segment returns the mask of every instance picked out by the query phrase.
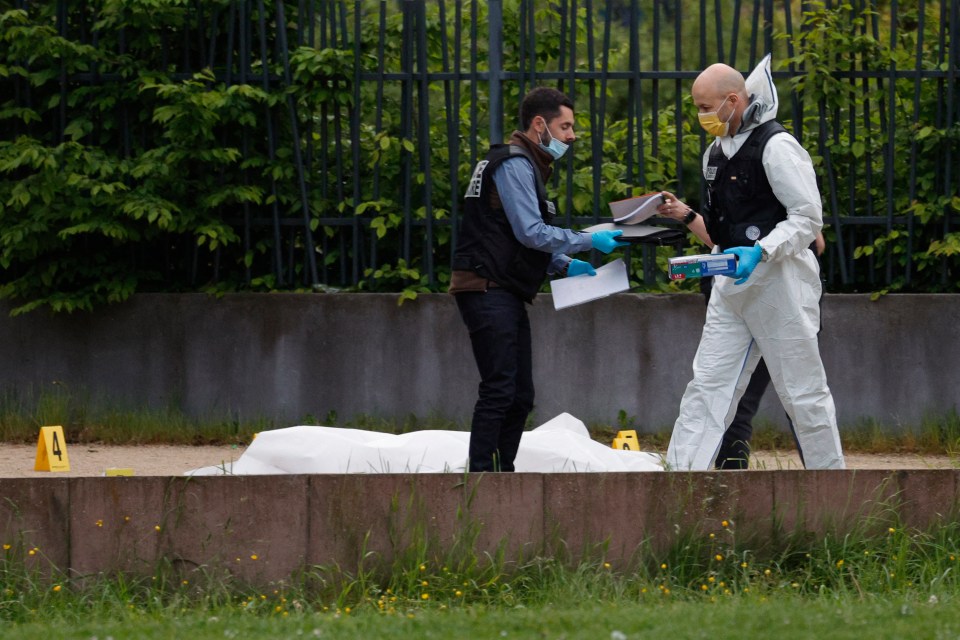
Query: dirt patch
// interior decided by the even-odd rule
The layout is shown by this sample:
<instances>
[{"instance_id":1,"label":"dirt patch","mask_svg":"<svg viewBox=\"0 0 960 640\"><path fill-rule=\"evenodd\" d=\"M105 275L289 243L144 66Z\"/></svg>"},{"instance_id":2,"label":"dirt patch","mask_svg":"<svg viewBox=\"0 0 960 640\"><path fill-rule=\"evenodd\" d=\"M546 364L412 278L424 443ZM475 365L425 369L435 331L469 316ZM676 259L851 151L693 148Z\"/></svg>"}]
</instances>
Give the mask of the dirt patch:
<instances>
[{"instance_id":1,"label":"dirt patch","mask_svg":"<svg viewBox=\"0 0 960 640\"><path fill-rule=\"evenodd\" d=\"M238 459L246 448L233 445L207 446L134 445L71 444L67 448L70 470L66 472L56 472L56 476L79 477L104 475L107 468L130 468L137 476L176 476L197 468L224 464ZM36 445L0 444L0 477L43 477L52 475L48 472L37 472L33 470L36 453Z\"/></svg>"},{"instance_id":2,"label":"dirt patch","mask_svg":"<svg viewBox=\"0 0 960 640\"><path fill-rule=\"evenodd\" d=\"M70 472L57 472L56 476L79 477L102 476L108 468L131 468L137 476L178 476L196 468L221 465L238 459L246 448L235 445L207 446L128 445L72 444L68 448ZM868 454L848 453L845 458L849 469L927 469L960 468L960 459L945 455L891 454ZM48 477L50 472L37 472L33 470L36 451L36 445L0 444L0 477ZM759 451L752 458L752 468L770 470L803 468L795 451Z\"/></svg>"}]
</instances>

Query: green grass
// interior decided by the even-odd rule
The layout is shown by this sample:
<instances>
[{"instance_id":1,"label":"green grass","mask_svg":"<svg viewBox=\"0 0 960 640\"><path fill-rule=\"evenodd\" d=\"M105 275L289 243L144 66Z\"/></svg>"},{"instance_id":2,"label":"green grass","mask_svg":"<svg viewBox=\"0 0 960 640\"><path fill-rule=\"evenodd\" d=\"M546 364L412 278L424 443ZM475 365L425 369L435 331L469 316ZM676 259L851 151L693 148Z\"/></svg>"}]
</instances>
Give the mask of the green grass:
<instances>
[{"instance_id":1,"label":"green grass","mask_svg":"<svg viewBox=\"0 0 960 640\"><path fill-rule=\"evenodd\" d=\"M0 396L0 442L34 443L40 426L62 425L69 443L144 444L247 444L257 432L293 425L264 418L242 420L220 416L203 419L189 417L177 408L151 409L124 407L105 404L55 383L52 388L27 398L12 395ZM841 425L840 430L844 451L867 453L903 453L960 455L960 414L954 411L945 415L927 417L919 424L886 425L866 420L854 425ZM360 415L345 420L332 411L322 416L306 415L295 423L354 428L396 434L429 429L467 430L470 425L437 416L415 416L383 417ZM592 423L587 426L594 440L611 443L619 430L634 429L638 431L641 449L664 451L670 438L669 426L656 433L645 433L638 427L636 418L620 410L615 424ZM752 445L755 450L794 449L792 435L779 426L760 420L755 425Z\"/></svg>"},{"instance_id":2,"label":"green grass","mask_svg":"<svg viewBox=\"0 0 960 640\"><path fill-rule=\"evenodd\" d=\"M424 429L466 430L469 426L433 416L422 418L412 415L390 418L360 415L348 420L340 419L334 411L321 416L305 415L295 422L281 424L272 419L262 418L244 420L219 416L204 419L194 418L173 407L158 409L123 407L98 401L55 384L51 389L27 398L9 394L0 397L0 442L34 443L40 426L61 425L69 443L144 444L248 444L257 432L300 424L346 427L391 433L403 433Z\"/></svg>"},{"instance_id":3,"label":"green grass","mask_svg":"<svg viewBox=\"0 0 960 640\"><path fill-rule=\"evenodd\" d=\"M516 563L474 553L468 539L442 557L429 558L424 545L412 545L392 566L363 568L352 573L333 567L309 567L288 581L257 589L201 567L184 573L167 564L145 577L103 576L71 577L32 569L43 551L5 542L0 567L0 638L248 638L305 637L496 638L731 637L769 637L774 628L778 638L955 637L960 633L960 523L950 519L924 533L881 524L881 517L865 519L852 534L817 538L806 535L751 549L738 540L735 522L722 522L718 531L696 535L659 554L645 547L631 566L617 567L600 558L574 563L543 556Z\"/></svg>"},{"instance_id":4,"label":"green grass","mask_svg":"<svg viewBox=\"0 0 960 640\"><path fill-rule=\"evenodd\" d=\"M856 601L827 597L807 598L780 596L768 598L738 597L712 602L675 601L654 603L638 602L620 604L585 602L568 605L544 605L506 609L478 607L418 610L409 614L360 614L296 613L286 616L257 616L226 608L212 611L177 610L162 614L133 611L112 616L94 617L77 622L52 620L0 628L0 638L72 638L87 640L94 638L192 639L318 638L337 639L378 638L418 639L487 638L609 639L670 638L761 638L796 639L823 638L856 640L894 638L955 638L960 632L960 608L955 600L927 603L905 598L879 598Z\"/></svg>"}]
</instances>

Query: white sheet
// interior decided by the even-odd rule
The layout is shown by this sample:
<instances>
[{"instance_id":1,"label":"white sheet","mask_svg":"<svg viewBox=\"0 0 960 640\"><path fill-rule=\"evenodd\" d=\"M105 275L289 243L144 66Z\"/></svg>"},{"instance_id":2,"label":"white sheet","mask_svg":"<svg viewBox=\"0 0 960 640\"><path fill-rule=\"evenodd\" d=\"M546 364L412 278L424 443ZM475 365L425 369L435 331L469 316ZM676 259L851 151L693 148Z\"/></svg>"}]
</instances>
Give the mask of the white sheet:
<instances>
[{"instance_id":1,"label":"white sheet","mask_svg":"<svg viewBox=\"0 0 960 640\"><path fill-rule=\"evenodd\" d=\"M343 473L463 473L466 468L469 432L439 430L419 431L398 435L320 426L296 426L259 433L237 461L188 471L185 475L245 475ZM662 456L651 453L619 450L591 439L585 423L564 412L533 430L523 434L515 464L516 472L576 472L663 471Z\"/></svg>"}]
</instances>

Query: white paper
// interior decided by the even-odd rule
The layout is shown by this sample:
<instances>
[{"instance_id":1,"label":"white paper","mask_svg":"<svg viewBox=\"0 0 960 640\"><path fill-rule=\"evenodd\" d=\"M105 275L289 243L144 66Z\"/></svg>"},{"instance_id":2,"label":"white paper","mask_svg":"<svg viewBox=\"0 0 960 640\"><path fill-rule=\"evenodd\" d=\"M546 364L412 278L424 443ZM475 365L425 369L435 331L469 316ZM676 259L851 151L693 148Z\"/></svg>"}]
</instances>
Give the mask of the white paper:
<instances>
[{"instance_id":1,"label":"white paper","mask_svg":"<svg viewBox=\"0 0 960 640\"><path fill-rule=\"evenodd\" d=\"M665 201L661 193L654 193L609 203L610 210L615 223L625 225L637 224L651 217L657 213L657 207Z\"/></svg>"},{"instance_id":2,"label":"white paper","mask_svg":"<svg viewBox=\"0 0 960 640\"><path fill-rule=\"evenodd\" d=\"M629 282L627 277L626 266L622 259L618 259L596 269L595 277L586 274L552 280L551 287L555 309L559 310L608 296L629 289Z\"/></svg>"}]
</instances>

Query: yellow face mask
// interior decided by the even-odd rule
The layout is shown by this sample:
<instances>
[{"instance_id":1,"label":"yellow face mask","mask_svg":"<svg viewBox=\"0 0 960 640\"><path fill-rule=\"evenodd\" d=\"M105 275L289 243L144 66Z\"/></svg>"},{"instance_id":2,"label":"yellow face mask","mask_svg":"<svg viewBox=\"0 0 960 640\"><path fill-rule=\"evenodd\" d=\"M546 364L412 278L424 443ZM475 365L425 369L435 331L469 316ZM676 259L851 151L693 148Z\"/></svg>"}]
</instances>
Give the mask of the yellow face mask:
<instances>
[{"instance_id":1,"label":"yellow face mask","mask_svg":"<svg viewBox=\"0 0 960 640\"><path fill-rule=\"evenodd\" d=\"M727 135L729 130L729 123L735 111L731 111L730 116L724 121L720 120L719 113L720 109L726 102L729 96L718 106L717 111L698 114L699 122L702 128L708 133L719 137L723 137Z\"/></svg>"}]
</instances>

